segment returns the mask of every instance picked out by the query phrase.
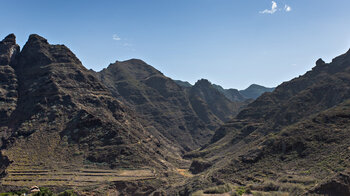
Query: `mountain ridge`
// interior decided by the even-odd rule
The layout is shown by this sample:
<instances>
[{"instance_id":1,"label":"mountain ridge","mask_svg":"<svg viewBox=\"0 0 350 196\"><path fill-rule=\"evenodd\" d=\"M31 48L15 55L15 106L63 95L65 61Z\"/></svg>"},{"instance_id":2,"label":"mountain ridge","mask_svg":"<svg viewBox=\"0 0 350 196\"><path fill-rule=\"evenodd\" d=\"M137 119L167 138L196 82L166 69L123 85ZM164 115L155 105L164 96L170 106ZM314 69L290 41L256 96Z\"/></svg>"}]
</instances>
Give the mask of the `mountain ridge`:
<instances>
[{"instance_id":1,"label":"mountain ridge","mask_svg":"<svg viewBox=\"0 0 350 196\"><path fill-rule=\"evenodd\" d=\"M317 60L315 67L303 75L277 86L273 92L265 93L252 102L235 117L217 130L210 144L202 149L188 153L185 157L203 160L210 166L203 169L193 160L192 170L201 173L198 178L182 188L187 192L193 191L193 187L215 186L215 182L211 179L216 179L223 183L231 183L243 186L250 186L252 190L261 191L267 190L288 192L297 195L309 193L316 193L327 192L332 195L337 191L347 192L346 187L335 190L343 184L327 184L328 189L317 187L319 183L328 183L335 174L340 171L346 171L350 163L349 152L346 147L348 138L348 108L350 97L350 50L344 54L333 59L331 63L326 63L322 60Z\"/></svg>"}]
</instances>

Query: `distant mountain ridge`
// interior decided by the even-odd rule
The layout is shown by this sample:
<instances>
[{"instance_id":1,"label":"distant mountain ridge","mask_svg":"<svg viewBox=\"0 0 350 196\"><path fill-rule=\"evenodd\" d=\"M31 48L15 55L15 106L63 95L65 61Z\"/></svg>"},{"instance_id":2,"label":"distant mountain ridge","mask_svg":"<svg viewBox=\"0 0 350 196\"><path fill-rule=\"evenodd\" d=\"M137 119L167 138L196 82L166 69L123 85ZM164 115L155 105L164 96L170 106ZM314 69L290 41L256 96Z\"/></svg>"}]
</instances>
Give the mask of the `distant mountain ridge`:
<instances>
[{"instance_id":1,"label":"distant mountain ridge","mask_svg":"<svg viewBox=\"0 0 350 196\"><path fill-rule=\"evenodd\" d=\"M239 90L231 88L229 89L225 89L221 86L216 84L212 84L214 88L215 88L220 92L226 96L229 100L234 101L244 101L250 99L255 99L259 97L261 95L266 92L271 92L276 88L270 88L255 84L250 85L249 87L243 90ZM193 85L186 81L176 80L174 80L177 84L183 87L188 88L192 87Z\"/></svg>"}]
</instances>

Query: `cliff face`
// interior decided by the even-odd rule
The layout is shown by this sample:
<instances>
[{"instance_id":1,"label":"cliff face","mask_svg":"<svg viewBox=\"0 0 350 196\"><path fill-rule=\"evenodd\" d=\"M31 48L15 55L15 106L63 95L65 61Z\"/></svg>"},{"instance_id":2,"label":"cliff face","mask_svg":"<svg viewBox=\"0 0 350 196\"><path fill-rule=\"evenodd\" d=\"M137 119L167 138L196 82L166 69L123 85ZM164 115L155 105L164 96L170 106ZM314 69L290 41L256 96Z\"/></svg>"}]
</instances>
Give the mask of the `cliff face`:
<instances>
[{"instance_id":1,"label":"cliff face","mask_svg":"<svg viewBox=\"0 0 350 196\"><path fill-rule=\"evenodd\" d=\"M9 119L11 115L15 109L17 104L18 95L17 90L18 83L17 82L17 77L15 71L12 66L13 66L19 53L19 46L16 44L15 37L12 33L0 42L0 127L2 127Z\"/></svg>"}]
</instances>

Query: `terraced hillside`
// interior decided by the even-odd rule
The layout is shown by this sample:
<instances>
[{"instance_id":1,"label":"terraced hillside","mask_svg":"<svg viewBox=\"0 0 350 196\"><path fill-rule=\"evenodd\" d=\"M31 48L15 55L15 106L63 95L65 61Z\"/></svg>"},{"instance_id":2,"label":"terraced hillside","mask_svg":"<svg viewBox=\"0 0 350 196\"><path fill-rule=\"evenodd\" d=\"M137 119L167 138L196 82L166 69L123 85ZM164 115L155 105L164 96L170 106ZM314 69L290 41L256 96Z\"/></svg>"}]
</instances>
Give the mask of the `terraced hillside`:
<instances>
[{"instance_id":1,"label":"terraced hillside","mask_svg":"<svg viewBox=\"0 0 350 196\"><path fill-rule=\"evenodd\" d=\"M156 175L151 170L145 169L125 170L121 169L115 170L88 169L74 170L70 168L58 170L48 170L43 169L40 165L36 167L35 166L21 165L12 165L7 171L7 176L0 181L3 186L14 186L29 187L34 186L47 187L51 186L74 187L72 188L81 187L85 187L103 185L107 183L124 181L129 182L141 180L146 180L155 179ZM27 169L23 170L16 169L17 167L21 168L25 167Z\"/></svg>"}]
</instances>

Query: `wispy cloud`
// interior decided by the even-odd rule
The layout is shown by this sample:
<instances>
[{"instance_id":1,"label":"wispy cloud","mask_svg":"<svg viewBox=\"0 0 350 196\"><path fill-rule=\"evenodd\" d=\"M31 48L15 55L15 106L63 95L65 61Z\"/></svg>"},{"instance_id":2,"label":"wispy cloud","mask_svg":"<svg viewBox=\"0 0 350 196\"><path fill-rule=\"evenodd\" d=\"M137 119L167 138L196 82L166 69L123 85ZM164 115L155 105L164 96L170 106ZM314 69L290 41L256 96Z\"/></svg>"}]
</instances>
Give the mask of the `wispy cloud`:
<instances>
[{"instance_id":1,"label":"wispy cloud","mask_svg":"<svg viewBox=\"0 0 350 196\"><path fill-rule=\"evenodd\" d=\"M262 11L258 12L260 13L263 14L273 14L277 11L277 7L278 7L276 2L274 1L272 1L272 5L271 9L266 9Z\"/></svg>"},{"instance_id":2,"label":"wispy cloud","mask_svg":"<svg viewBox=\"0 0 350 196\"><path fill-rule=\"evenodd\" d=\"M266 9L262 11L258 12L261 14L273 14L277 12L278 11L283 11L288 12L292 11L292 9L289 5L285 4L284 9L280 8L278 10L278 6L276 2L274 1L272 1L272 4L271 9Z\"/></svg>"},{"instance_id":3,"label":"wispy cloud","mask_svg":"<svg viewBox=\"0 0 350 196\"><path fill-rule=\"evenodd\" d=\"M284 9L286 12L290 12L292 9L289 5L285 5Z\"/></svg>"},{"instance_id":4,"label":"wispy cloud","mask_svg":"<svg viewBox=\"0 0 350 196\"><path fill-rule=\"evenodd\" d=\"M117 34L113 34L112 39L116 41L120 41L121 39Z\"/></svg>"}]
</instances>

